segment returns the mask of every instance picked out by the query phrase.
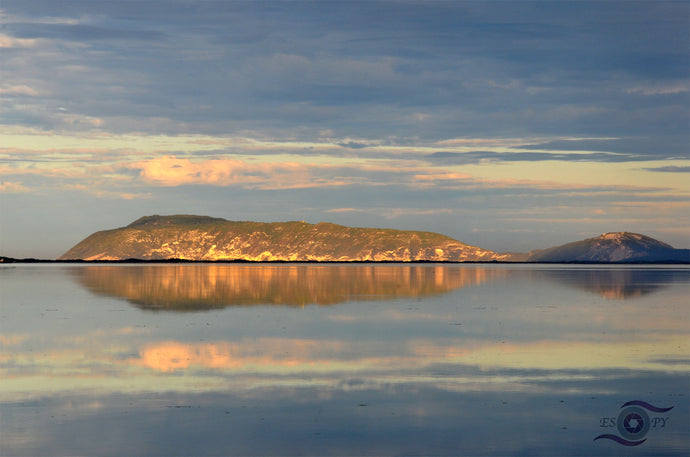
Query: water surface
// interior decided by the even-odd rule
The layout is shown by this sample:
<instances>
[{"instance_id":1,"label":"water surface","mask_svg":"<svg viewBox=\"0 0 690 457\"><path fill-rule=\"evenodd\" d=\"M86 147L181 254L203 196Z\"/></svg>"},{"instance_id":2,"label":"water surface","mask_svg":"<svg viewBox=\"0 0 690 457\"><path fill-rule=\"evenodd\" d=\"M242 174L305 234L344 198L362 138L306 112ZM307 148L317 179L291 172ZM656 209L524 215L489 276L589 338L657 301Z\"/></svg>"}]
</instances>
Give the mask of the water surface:
<instances>
[{"instance_id":1,"label":"water surface","mask_svg":"<svg viewBox=\"0 0 690 457\"><path fill-rule=\"evenodd\" d=\"M690 449L688 392L690 385L690 270L686 267L651 267L535 265L258 264L14 265L0 267L0 455L688 455ZM630 447L600 435L622 435L615 422L627 402L640 400L667 412L648 412L649 431L635 435L645 441Z\"/></svg>"}]
</instances>

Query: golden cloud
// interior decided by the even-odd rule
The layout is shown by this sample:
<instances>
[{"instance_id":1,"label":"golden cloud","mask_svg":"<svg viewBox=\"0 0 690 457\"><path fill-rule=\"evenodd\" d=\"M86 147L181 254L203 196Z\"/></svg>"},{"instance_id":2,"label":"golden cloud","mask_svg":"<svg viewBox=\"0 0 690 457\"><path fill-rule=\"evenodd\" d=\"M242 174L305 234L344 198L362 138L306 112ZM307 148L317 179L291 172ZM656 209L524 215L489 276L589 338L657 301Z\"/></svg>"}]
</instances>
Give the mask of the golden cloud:
<instances>
[{"instance_id":1,"label":"golden cloud","mask_svg":"<svg viewBox=\"0 0 690 457\"><path fill-rule=\"evenodd\" d=\"M2 181L0 184L0 191L10 193L17 193L28 192L30 189L22 184L22 182L16 182Z\"/></svg>"},{"instance_id":2,"label":"golden cloud","mask_svg":"<svg viewBox=\"0 0 690 457\"><path fill-rule=\"evenodd\" d=\"M225 186L238 185L263 189L278 189L335 186L353 184L354 180L346 178L329 179L317 176L317 172L332 169L331 165L302 164L297 162L251 163L236 159L216 158L199 162L195 162L187 158L179 158L170 154L157 158L135 162L127 167L140 170L140 176L145 182L165 186L176 186L188 184Z\"/></svg>"},{"instance_id":3,"label":"golden cloud","mask_svg":"<svg viewBox=\"0 0 690 457\"><path fill-rule=\"evenodd\" d=\"M456 172L443 172L445 173L425 174L419 174L414 176L414 179L418 181L434 181L459 180L465 180L473 178L473 176L468 174Z\"/></svg>"}]
</instances>

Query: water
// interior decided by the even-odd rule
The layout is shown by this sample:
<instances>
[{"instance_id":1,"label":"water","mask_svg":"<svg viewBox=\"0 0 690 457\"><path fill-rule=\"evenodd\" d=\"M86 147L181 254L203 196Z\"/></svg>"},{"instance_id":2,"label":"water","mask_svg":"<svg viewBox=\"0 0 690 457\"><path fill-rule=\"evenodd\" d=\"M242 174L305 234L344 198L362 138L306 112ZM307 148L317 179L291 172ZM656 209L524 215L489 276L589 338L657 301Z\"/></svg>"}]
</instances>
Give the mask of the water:
<instances>
[{"instance_id":1,"label":"water","mask_svg":"<svg viewBox=\"0 0 690 457\"><path fill-rule=\"evenodd\" d=\"M288 264L23 265L0 266L0 455L527 455L688 455L690 451L690 270L686 267L452 265ZM640 400L665 412L628 404Z\"/></svg>"}]
</instances>

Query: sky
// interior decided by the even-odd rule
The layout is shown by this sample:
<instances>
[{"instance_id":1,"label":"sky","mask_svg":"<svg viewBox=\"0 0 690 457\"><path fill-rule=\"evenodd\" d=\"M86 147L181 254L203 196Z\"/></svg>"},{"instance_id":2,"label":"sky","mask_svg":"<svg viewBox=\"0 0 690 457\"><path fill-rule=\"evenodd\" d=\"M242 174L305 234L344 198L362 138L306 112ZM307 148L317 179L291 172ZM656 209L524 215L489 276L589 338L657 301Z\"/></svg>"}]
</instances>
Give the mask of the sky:
<instances>
[{"instance_id":1,"label":"sky","mask_svg":"<svg viewBox=\"0 0 690 457\"><path fill-rule=\"evenodd\" d=\"M344 225L434 231L485 249L526 252L617 231L640 232L680 248L690 247L690 2L643 1L366 1L4 0L0 3L0 256L56 258L93 231L125 226L142 216L156 214L198 214L235 220L331 222Z\"/></svg>"}]
</instances>

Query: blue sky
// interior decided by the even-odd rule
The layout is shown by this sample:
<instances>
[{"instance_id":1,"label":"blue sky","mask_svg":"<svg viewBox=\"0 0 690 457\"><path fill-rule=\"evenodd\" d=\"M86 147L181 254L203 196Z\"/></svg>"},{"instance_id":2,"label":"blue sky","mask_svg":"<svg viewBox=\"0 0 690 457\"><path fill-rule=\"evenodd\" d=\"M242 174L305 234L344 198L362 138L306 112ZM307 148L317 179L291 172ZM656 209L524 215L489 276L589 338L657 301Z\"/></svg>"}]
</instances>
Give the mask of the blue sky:
<instances>
[{"instance_id":1,"label":"blue sky","mask_svg":"<svg viewBox=\"0 0 690 457\"><path fill-rule=\"evenodd\" d=\"M55 258L93 231L122 226L148 214L202 214L234 220L332 222L349 225L437 231L486 249L524 251L556 245L612 231L636 231L680 247L690 247L690 146L689 25L690 2L553 2L497 1L426 2L98 1L3 0L0 9L0 255Z\"/></svg>"}]
</instances>

